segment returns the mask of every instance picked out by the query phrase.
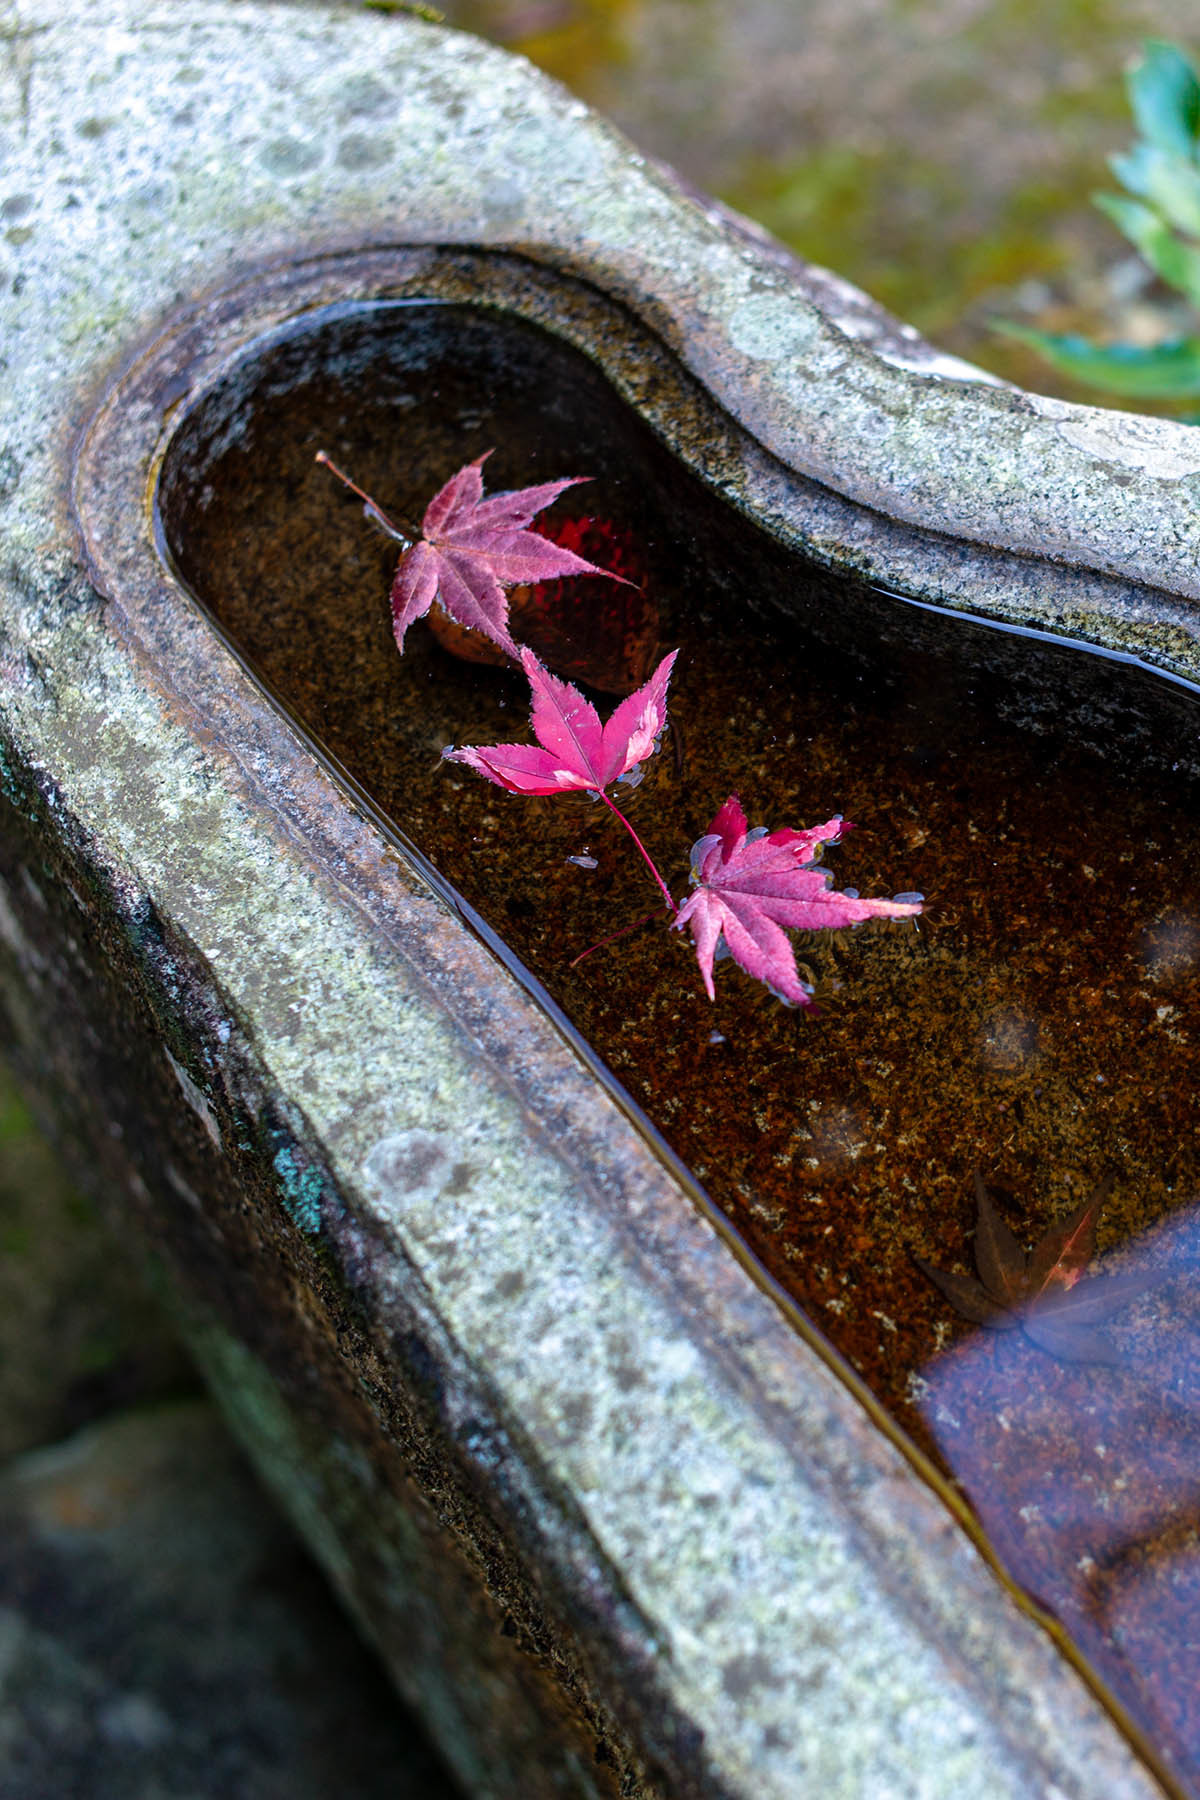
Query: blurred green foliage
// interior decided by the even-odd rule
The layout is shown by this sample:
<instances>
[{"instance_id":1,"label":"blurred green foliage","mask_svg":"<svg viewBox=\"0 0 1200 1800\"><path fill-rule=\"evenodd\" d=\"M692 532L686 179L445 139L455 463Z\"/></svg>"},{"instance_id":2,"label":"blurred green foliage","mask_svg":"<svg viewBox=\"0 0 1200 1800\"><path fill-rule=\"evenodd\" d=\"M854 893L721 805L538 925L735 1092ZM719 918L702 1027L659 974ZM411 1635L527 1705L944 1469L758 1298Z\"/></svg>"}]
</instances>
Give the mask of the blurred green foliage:
<instances>
[{"instance_id":1,"label":"blurred green foliage","mask_svg":"<svg viewBox=\"0 0 1200 1800\"><path fill-rule=\"evenodd\" d=\"M1128 152L1110 157L1110 168L1126 193L1098 193L1093 198L1159 278L1200 310L1200 80L1190 59L1178 45L1158 40L1147 42L1142 59L1130 72L1126 86L1139 135ZM1077 333L1057 334L1005 321L997 328L1042 353L1059 371L1111 393L1142 399L1200 397L1200 335L1175 336L1155 344L1098 343Z\"/></svg>"},{"instance_id":2,"label":"blurred green foliage","mask_svg":"<svg viewBox=\"0 0 1200 1800\"><path fill-rule=\"evenodd\" d=\"M976 202L967 177L941 161L909 155L900 160L889 147L868 151L834 143L786 160L759 158L747 161L722 196L810 260L844 274L891 310L932 338L952 338L966 308L1035 272L1045 280L1067 269L1070 252L1067 242L1046 232L1046 221L1070 209L1075 197L1071 187L1044 178L1029 182L1008 196L1004 212L984 233L970 229ZM975 344L955 346L975 352Z\"/></svg>"}]
</instances>

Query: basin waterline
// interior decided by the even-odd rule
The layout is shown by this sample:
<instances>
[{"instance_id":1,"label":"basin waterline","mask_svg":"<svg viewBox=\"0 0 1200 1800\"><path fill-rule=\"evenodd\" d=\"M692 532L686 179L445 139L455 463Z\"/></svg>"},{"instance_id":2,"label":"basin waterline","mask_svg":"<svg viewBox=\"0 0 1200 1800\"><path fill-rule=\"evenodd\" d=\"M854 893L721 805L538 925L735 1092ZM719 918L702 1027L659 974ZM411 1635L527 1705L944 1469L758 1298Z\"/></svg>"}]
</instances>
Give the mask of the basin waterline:
<instances>
[{"instance_id":1,"label":"basin waterline","mask_svg":"<svg viewBox=\"0 0 1200 1800\"><path fill-rule=\"evenodd\" d=\"M178 569L280 699L534 972L701 1179L743 1239L919 1444L946 1453L922 1411L924 1364L952 1317L911 1258L943 1262L968 1240L972 1165L1019 1189L1013 1223L1034 1237L1098 1170L1114 1067L1133 1056L1146 1080L1169 1084L1183 1030L1175 985L1156 1076L1140 1019L1114 1032L1113 925L1132 904L1146 934L1200 910L1193 697L1130 670L954 622L917 620L903 606L799 572L747 524L695 522L706 503L631 415L597 427L598 376L550 341L476 311L413 305L308 319L263 350L260 373L202 398L173 437L160 486L160 523ZM408 513L458 462L499 440L494 486L588 468L597 478L585 502L640 533L655 566L667 643L684 645L672 706L687 750L674 771L664 757L632 804L664 867L703 831L729 771L757 823L810 823L837 807L868 828L834 853L838 879L872 892L919 884L931 894L924 939L876 928L810 950L825 1018L783 1013L726 968L711 1010L680 944L646 931L567 972L566 921L584 946L643 905L638 872L586 802L516 803L436 763L442 744L522 735L522 683L508 674L465 669L415 633L403 663L394 654L383 604L393 556L310 465L314 445L331 449ZM1195 1174L1185 1132L1171 1183L1132 1158L1100 1232L1109 1250L1171 1208ZM1071 1621L1120 1697L1148 1709L1122 1653ZM1035 875L1048 850L1059 897L1048 912ZM1039 1542L1037 1597L1063 1611ZM1119 739L1128 765L1105 791L1105 755ZM1023 1546L1009 1534L1005 1563L1021 1579ZM1092 1032L1065 1017L1083 991ZM768 817L753 812L752 784L773 797ZM786 624L768 590L790 583ZM1149 846L1129 883L1128 844Z\"/></svg>"}]
</instances>

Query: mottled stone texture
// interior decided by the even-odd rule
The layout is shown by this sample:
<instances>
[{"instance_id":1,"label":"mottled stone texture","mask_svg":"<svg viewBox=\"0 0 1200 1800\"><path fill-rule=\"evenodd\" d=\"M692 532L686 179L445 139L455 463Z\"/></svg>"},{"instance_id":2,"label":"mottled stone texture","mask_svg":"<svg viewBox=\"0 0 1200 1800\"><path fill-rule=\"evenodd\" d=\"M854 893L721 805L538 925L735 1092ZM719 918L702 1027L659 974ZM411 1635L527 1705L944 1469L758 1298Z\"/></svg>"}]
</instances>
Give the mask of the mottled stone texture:
<instances>
[{"instance_id":1,"label":"mottled stone texture","mask_svg":"<svg viewBox=\"0 0 1200 1800\"><path fill-rule=\"evenodd\" d=\"M71 451L108 375L182 302L268 261L407 243L503 248L612 290L731 410L734 462L716 472L797 542L951 605L976 604L1194 670L1199 439L1183 429L1051 406L1009 390L947 379L909 339L856 345L837 322L844 297L679 190L578 105L516 60L408 17L248 5L42 2L0 10L0 669L0 996L21 1070L56 1108L64 1140L131 1246L149 1257L239 1433L475 1795L1003 1798L1149 1795L1154 1787L1082 1684L1002 1589L939 1502L792 1328L522 991L300 745L155 562L144 512L145 480L172 407L241 340L236 306L206 313L197 359L129 423L152 448L101 470L84 454L77 499L104 571L86 563L69 503Z\"/></svg>"}]
</instances>

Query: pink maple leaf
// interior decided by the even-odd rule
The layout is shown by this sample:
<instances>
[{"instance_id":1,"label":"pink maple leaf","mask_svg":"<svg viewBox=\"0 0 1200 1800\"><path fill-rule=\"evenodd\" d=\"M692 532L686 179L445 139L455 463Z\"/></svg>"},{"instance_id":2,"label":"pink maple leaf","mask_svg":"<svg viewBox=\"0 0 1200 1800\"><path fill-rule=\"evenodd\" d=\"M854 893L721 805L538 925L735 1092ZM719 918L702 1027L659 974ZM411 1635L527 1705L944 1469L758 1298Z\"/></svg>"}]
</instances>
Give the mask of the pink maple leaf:
<instances>
[{"instance_id":1,"label":"pink maple leaf","mask_svg":"<svg viewBox=\"0 0 1200 1800\"><path fill-rule=\"evenodd\" d=\"M698 886L673 920L675 929L690 924L697 959L709 999L715 999L712 971L715 953L722 938L733 959L750 975L769 984L786 1002L808 1005L812 996L799 978L787 929L835 929L873 917L902 918L921 912L920 900L866 900L832 890L832 875L814 862L820 845L836 841L847 825L839 817L804 831L747 832L747 820L736 795L732 794L713 820L709 832L692 846L692 879Z\"/></svg>"},{"instance_id":2,"label":"pink maple leaf","mask_svg":"<svg viewBox=\"0 0 1200 1800\"><path fill-rule=\"evenodd\" d=\"M668 683L678 652L672 652L661 661L647 682L617 706L604 726L595 708L576 687L550 674L528 648L518 653L532 692L531 722L538 745L514 744L444 749L444 758L463 763L512 793L542 797L573 790L595 793L629 832L672 912L675 904L660 874L630 822L605 793L608 786L631 773L656 750L667 722L666 699Z\"/></svg>"},{"instance_id":3,"label":"pink maple leaf","mask_svg":"<svg viewBox=\"0 0 1200 1800\"><path fill-rule=\"evenodd\" d=\"M604 575L608 572L529 528L534 517L583 477L569 478L483 497L482 467L490 451L454 474L430 502L423 517L421 537L404 551L396 570L390 594L394 634L401 651L408 626L426 615L435 600L461 625L484 634L515 659L519 652L509 632L506 588L578 575Z\"/></svg>"},{"instance_id":4,"label":"pink maple leaf","mask_svg":"<svg viewBox=\"0 0 1200 1800\"><path fill-rule=\"evenodd\" d=\"M629 774L655 751L667 721L666 692L677 651L663 658L646 684L620 703L603 727L595 707L576 687L550 674L528 648L518 653L532 690L531 720L537 745L511 744L443 750L443 757L466 764L510 792L528 795L552 795L571 790L601 793L618 778Z\"/></svg>"}]
</instances>

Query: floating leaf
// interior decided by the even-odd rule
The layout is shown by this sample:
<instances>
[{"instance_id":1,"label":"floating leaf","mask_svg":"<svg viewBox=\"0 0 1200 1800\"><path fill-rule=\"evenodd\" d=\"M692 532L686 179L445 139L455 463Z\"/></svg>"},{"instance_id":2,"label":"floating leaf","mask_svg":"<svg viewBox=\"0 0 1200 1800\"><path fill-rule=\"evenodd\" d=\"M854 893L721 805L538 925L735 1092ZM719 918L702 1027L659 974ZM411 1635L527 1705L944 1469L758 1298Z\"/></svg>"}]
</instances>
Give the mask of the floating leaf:
<instances>
[{"instance_id":1,"label":"floating leaf","mask_svg":"<svg viewBox=\"0 0 1200 1800\"><path fill-rule=\"evenodd\" d=\"M532 519L570 487L587 478L574 477L484 497L482 469L490 451L458 471L432 499L423 517L421 538L402 554L390 592L394 633L401 650L408 627L427 613L436 598L456 622L489 637L513 658L519 654L509 632L506 587L576 575L604 575L596 565L529 529Z\"/></svg>"},{"instance_id":2,"label":"floating leaf","mask_svg":"<svg viewBox=\"0 0 1200 1800\"><path fill-rule=\"evenodd\" d=\"M901 918L921 912L920 901L865 900L833 890L831 874L815 864L822 844L837 841L846 825L839 817L807 830L750 831L737 796L732 794L713 820L708 833L693 845L692 868L697 890L685 903L674 920L675 929L689 923L703 981L710 999L716 999L712 973L714 958L722 940L736 963L793 1005L809 1005L812 996L799 977L787 929L834 929L874 917Z\"/></svg>"},{"instance_id":3,"label":"floating leaf","mask_svg":"<svg viewBox=\"0 0 1200 1800\"><path fill-rule=\"evenodd\" d=\"M550 674L527 648L519 656L532 690L531 721L538 746L511 744L443 750L444 758L465 764L512 793L530 795L553 795L572 790L603 793L611 783L629 775L656 750L666 723L666 692L677 651L664 658L648 682L618 705L604 726L593 705L578 689Z\"/></svg>"},{"instance_id":4,"label":"floating leaf","mask_svg":"<svg viewBox=\"0 0 1200 1800\"><path fill-rule=\"evenodd\" d=\"M670 891L632 824L605 791L612 782L633 777L643 761L656 752L667 722L666 693L677 651L664 658L647 683L619 704L603 726L594 707L577 688L552 676L526 648L519 656L532 689L531 721L538 746L512 744L444 749L443 757L465 764L514 794L549 796L572 790L595 793L622 823L650 871L669 911L676 910Z\"/></svg>"},{"instance_id":5,"label":"floating leaf","mask_svg":"<svg viewBox=\"0 0 1200 1800\"><path fill-rule=\"evenodd\" d=\"M569 488L589 478L574 477L484 496L482 470L490 451L456 472L427 506L418 538L397 527L379 505L320 451L316 458L364 502L367 513L404 547L392 584L390 599L397 648L403 649L407 629L438 602L457 625L495 643L505 655L517 658L519 649L510 634L506 588L576 575L605 576L608 572L529 527L534 517ZM622 583L625 577L611 573L607 579Z\"/></svg>"}]
</instances>

